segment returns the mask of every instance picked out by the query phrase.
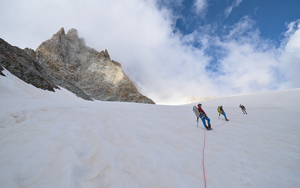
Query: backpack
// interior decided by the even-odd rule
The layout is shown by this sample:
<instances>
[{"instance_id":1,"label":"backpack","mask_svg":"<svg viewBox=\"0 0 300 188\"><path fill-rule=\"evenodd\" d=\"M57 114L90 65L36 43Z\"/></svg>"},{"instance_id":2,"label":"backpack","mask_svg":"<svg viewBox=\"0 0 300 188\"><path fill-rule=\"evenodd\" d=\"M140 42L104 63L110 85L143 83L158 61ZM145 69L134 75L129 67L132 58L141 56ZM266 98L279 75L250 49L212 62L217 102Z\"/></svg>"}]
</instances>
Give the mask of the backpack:
<instances>
[{"instance_id":1,"label":"backpack","mask_svg":"<svg viewBox=\"0 0 300 188\"><path fill-rule=\"evenodd\" d=\"M221 106L218 106L217 110L220 115L222 113L221 108Z\"/></svg>"},{"instance_id":2,"label":"backpack","mask_svg":"<svg viewBox=\"0 0 300 188\"><path fill-rule=\"evenodd\" d=\"M197 118L198 117L200 116L200 113L197 107L195 106L193 106L193 110Z\"/></svg>"}]
</instances>

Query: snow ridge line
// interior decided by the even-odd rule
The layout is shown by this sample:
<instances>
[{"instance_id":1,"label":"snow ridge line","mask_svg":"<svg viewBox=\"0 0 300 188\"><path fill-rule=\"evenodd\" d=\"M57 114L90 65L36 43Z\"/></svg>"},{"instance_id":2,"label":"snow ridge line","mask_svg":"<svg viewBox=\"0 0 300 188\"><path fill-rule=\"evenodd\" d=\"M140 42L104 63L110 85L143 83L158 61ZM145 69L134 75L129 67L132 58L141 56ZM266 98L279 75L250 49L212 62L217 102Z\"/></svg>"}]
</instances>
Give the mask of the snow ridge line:
<instances>
[{"instance_id":1,"label":"snow ridge line","mask_svg":"<svg viewBox=\"0 0 300 188\"><path fill-rule=\"evenodd\" d=\"M202 163L203 169L204 183L205 188L207 188L206 185L206 178L205 173L204 158L204 153L205 145L206 135L206 131L204 128L204 140L203 144L202 157ZM223 123L217 126L213 126L216 127L220 127L220 126L225 124L226 122Z\"/></svg>"}]
</instances>

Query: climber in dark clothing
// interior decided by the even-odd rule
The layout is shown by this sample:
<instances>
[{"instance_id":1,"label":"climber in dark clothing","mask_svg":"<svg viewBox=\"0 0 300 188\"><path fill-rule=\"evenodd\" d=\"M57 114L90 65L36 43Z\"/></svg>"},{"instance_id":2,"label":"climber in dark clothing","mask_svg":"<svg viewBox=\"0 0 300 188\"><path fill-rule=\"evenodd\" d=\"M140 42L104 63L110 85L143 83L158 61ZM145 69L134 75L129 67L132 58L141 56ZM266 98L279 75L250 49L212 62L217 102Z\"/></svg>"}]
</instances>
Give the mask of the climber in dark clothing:
<instances>
[{"instance_id":1,"label":"climber in dark clothing","mask_svg":"<svg viewBox=\"0 0 300 188\"><path fill-rule=\"evenodd\" d=\"M247 114L245 106L244 106L240 104L240 106L239 106L244 114Z\"/></svg>"}]
</instances>

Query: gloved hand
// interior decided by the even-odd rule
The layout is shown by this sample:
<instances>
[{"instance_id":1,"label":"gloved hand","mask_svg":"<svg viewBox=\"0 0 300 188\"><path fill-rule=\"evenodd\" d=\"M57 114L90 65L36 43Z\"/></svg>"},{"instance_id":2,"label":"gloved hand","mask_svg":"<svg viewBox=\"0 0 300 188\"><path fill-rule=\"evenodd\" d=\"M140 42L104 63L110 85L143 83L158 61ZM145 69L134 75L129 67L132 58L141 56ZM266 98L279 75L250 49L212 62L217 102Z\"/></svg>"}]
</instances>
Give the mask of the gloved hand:
<instances>
[{"instance_id":1,"label":"gloved hand","mask_svg":"<svg viewBox=\"0 0 300 188\"><path fill-rule=\"evenodd\" d=\"M197 122L199 122L199 117L197 117Z\"/></svg>"}]
</instances>

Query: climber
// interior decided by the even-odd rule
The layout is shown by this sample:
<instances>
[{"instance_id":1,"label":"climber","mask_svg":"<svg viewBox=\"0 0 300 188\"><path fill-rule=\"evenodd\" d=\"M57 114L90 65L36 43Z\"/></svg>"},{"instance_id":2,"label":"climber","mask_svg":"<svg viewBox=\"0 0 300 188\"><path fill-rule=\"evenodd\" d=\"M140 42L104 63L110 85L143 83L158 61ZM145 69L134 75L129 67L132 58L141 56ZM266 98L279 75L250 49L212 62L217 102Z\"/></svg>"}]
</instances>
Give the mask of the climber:
<instances>
[{"instance_id":1,"label":"climber","mask_svg":"<svg viewBox=\"0 0 300 188\"><path fill-rule=\"evenodd\" d=\"M227 118L225 113L223 109L223 106L218 106L217 110L219 113L219 117L221 113L225 118L226 121L229 121Z\"/></svg>"},{"instance_id":2,"label":"climber","mask_svg":"<svg viewBox=\"0 0 300 188\"><path fill-rule=\"evenodd\" d=\"M198 110L200 114L198 118L197 116L197 122L199 121L199 117L200 117L203 123L204 127L208 130L212 130L210 122L210 120L204 111L201 106L202 106L202 104L198 104ZM208 125L207 127L206 124L205 120L207 121Z\"/></svg>"},{"instance_id":3,"label":"climber","mask_svg":"<svg viewBox=\"0 0 300 188\"><path fill-rule=\"evenodd\" d=\"M244 114L247 114L245 106L244 106L240 104L240 106L239 106Z\"/></svg>"}]
</instances>

